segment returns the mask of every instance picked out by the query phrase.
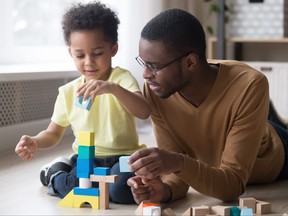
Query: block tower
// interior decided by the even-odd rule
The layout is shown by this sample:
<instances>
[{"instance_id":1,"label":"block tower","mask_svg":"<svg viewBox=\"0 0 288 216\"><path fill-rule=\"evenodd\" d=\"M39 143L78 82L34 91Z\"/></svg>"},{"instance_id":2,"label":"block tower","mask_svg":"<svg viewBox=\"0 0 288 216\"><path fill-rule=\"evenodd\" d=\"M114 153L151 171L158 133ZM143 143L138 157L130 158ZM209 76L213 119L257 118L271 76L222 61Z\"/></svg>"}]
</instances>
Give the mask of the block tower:
<instances>
[{"instance_id":1,"label":"block tower","mask_svg":"<svg viewBox=\"0 0 288 216\"><path fill-rule=\"evenodd\" d=\"M118 176L114 175L110 175L110 168L104 167L99 167L93 168L95 153L94 138L95 134L92 132L79 132L78 137L78 147L77 170L77 177L79 180L79 187L76 187L69 192L58 204L58 206L70 207L81 208L85 203L89 203L93 209L105 209L109 208L109 183L114 183L118 180ZM99 188L92 188L92 182L99 182Z\"/></svg>"}]
</instances>

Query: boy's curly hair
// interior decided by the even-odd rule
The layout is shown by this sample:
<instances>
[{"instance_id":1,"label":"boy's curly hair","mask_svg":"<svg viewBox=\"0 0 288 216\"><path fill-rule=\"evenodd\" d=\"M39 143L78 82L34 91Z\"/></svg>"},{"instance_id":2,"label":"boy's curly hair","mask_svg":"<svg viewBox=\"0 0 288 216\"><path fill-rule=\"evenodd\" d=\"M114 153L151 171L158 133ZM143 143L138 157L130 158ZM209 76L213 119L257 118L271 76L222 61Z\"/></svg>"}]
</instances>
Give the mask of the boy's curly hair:
<instances>
[{"instance_id":1,"label":"boy's curly hair","mask_svg":"<svg viewBox=\"0 0 288 216\"><path fill-rule=\"evenodd\" d=\"M70 44L70 37L71 33L75 31L90 30L99 29L103 30L106 40L114 44L118 42L118 25L120 22L115 12L108 8L103 4L97 1L91 3L83 4L79 3L77 4L73 4L72 7L67 10L63 17L62 22L62 28L63 30L65 43L69 46Z\"/></svg>"}]
</instances>

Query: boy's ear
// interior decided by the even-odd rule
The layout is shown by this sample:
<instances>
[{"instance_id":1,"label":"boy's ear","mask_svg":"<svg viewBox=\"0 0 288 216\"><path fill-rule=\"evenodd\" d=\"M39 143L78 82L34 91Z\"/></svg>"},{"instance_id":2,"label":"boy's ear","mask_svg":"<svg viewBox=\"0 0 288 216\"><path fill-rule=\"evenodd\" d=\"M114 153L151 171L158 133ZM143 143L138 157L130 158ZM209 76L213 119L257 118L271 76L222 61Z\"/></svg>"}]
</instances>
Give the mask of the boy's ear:
<instances>
[{"instance_id":1,"label":"boy's ear","mask_svg":"<svg viewBox=\"0 0 288 216\"><path fill-rule=\"evenodd\" d=\"M114 57L118 51L118 43L115 43L112 47L112 56Z\"/></svg>"},{"instance_id":2,"label":"boy's ear","mask_svg":"<svg viewBox=\"0 0 288 216\"><path fill-rule=\"evenodd\" d=\"M71 50L70 46L69 48L68 46L68 51L71 57L72 57Z\"/></svg>"}]
</instances>

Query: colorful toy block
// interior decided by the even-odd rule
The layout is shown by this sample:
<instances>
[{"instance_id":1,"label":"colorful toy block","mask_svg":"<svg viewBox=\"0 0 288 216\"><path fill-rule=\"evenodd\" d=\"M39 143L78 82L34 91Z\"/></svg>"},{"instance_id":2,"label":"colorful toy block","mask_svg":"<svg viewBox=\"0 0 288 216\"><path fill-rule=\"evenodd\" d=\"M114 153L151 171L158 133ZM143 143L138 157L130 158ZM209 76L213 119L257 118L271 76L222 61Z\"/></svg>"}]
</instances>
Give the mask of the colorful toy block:
<instances>
[{"instance_id":1,"label":"colorful toy block","mask_svg":"<svg viewBox=\"0 0 288 216\"><path fill-rule=\"evenodd\" d=\"M74 193L74 207L79 208L83 207L85 203L89 203L93 209L99 209L99 196L91 196L75 195Z\"/></svg>"},{"instance_id":2,"label":"colorful toy block","mask_svg":"<svg viewBox=\"0 0 288 216\"><path fill-rule=\"evenodd\" d=\"M93 168L94 164L95 151L94 140L94 132L79 132L78 137L78 147L77 170L77 178L79 178L79 187L76 187L67 194L58 204L58 206L73 207L79 208L84 206L87 202L95 209L101 209L105 209L109 208L109 183L113 183L118 182L119 176L115 175L110 175L110 168L104 167ZM99 188L92 188L92 182L99 182Z\"/></svg>"},{"instance_id":3,"label":"colorful toy block","mask_svg":"<svg viewBox=\"0 0 288 216\"><path fill-rule=\"evenodd\" d=\"M254 216L253 209L251 208L242 208L241 211L240 216Z\"/></svg>"},{"instance_id":4,"label":"colorful toy block","mask_svg":"<svg viewBox=\"0 0 288 216\"><path fill-rule=\"evenodd\" d=\"M78 145L85 146L94 146L94 142L95 134L94 132L79 132L78 135L77 139L78 143ZM93 157L94 159L94 156Z\"/></svg>"},{"instance_id":5,"label":"colorful toy block","mask_svg":"<svg viewBox=\"0 0 288 216\"><path fill-rule=\"evenodd\" d=\"M144 207L143 210L143 216L161 216L161 207L159 206L147 206L149 207Z\"/></svg>"},{"instance_id":6,"label":"colorful toy block","mask_svg":"<svg viewBox=\"0 0 288 216\"><path fill-rule=\"evenodd\" d=\"M230 216L240 216L241 210L241 209L236 206L231 206L230 209Z\"/></svg>"},{"instance_id":7,"label":"colorful toy block","mask_svg":"<svg viewBox=\"0 0 288 216\"><path fill-rule=\"evenodd\" d=\"M95 146L85 146L79 145L78 148L78 158L85 159L94 159L95 155Z\"/></svg>"},{"instance_id":8,"label":"colorful toy block","mask_svg":"<svg viewBox=\"0 0 288 216\"><path fill-rule=\"evenodd\" d=\"M254 213L256 212L256 199L251 197L247 198L239 198L239 207L243 207L252 208Z\"/></svg>"},{"instance_id":9,"label":"colorful toy block","mask_svg":"<svg viewBox=\"0 0 288 216\"><path fill-rule=\"evenodd\" d=\"M119 162L120 172L131 172L130 169L130 164L129 166L128 161L130 157L131 156L122 156L119 158Z\"/></svg>"},{"instance_id":10,"label":"colorful toy block","mask_svg":"<svg viewBox=\"0 0 288 216\"><path fill-rule=\"evenodd\" d=\"M78 187L75 187L74 190L74 195L78 195L93 196L99 196L99 189L97 188L88 188L86 189Z\"/></svg>"},{"instance_id":11,"label":"colorful toy block","mask_svg":"<svg viewBox=\"0 0 288 216\"><path fill-rule=\"evenodd\" d=\"M135 211L135 215L140 216L144 215L143 214L143 210L145 207L158 206L157 204L153 203L149 200L145 200L141 202Z\"/></svg>"},{"instance_id":12,"label":"colorful toy block","mask_svg":"<svg viewBox=\"0 0 288 216\"><path fill-rule=\"evenodd\" d=\"M92 183L89 178L89 176L87 177L82 177L84 178L80 177L79 180L79 187L82 188L92 188Z\"/></svg>"},{"instance_id":13,"label":"colorful toy block","mask_svg":"<svg viewBox=\"0 0 288 216\"><path fill-rule=\"evenodd\" d=\"M77 98L75 103L76 105L77 106L83 109L85 109L89 111L90 111L91 108L93 103L91 97L87 97L89 98L85 101L83 101L84 97L85 96L81 96Z\"/></svg>"},{"instance_id":14,"label":"colorful toy block","mask_svg":"<svg viewBox=\"0 0 288 216\"><path fill-rule=\"evenodd\" d=\"M96 175L105 176L110 175L110 168L106 167L98 167L94 168L94 175Z\"/></svg>"}]
</instances>

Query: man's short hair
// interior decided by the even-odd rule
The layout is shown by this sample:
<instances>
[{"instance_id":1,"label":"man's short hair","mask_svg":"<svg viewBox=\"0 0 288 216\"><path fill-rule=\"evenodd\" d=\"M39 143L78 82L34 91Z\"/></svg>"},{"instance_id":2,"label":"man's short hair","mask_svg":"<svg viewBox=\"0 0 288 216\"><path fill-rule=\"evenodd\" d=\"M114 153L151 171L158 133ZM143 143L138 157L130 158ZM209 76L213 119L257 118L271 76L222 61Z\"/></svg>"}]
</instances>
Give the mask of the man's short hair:
<instances>
[{"instance_id":1,"label":"man's short hair","mask_svg":"<svg viewBox=\"0 0 288 216\"><path fill-rule=\"evenodd\" d=\"M149 41L160 41L164 42L168 52L176 52L180 54L186 52L193 51L198 54L200 59L207 59L205 54L206 50L206 45L205 34L202 26L198 19L188 12L180 9L169 9L162 12L148 22L143 29L141 33L141 38L145 39Z\"/></svg>"}]
</instances>

